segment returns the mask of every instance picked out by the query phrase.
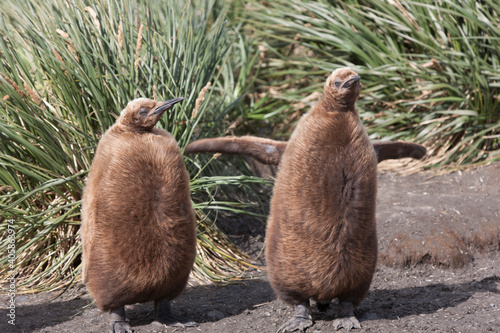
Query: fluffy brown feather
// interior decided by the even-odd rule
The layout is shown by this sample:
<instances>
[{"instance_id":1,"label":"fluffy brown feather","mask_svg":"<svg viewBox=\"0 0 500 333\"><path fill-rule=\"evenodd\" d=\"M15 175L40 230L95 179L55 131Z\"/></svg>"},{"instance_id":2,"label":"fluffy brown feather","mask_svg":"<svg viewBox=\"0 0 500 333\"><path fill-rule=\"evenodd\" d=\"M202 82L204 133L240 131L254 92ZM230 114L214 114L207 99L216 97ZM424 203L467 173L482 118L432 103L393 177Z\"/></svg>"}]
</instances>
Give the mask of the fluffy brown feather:
<instances>
[{"instance_id":1,"label":"fluffy brown feather","mask_svg":"<svg viewBox=\"0 0 500 333\"><path fill-rule=\"evenodd\" d=\"M81 234L83 246L83 282L101 310L106 311L122 307L127 304L164 299L170 300L178 296L184 289L195 258L196 246L195 218L191 203L188 176L180 149L172 135L166 131L154 127L164 110L166 104L142 98L129 103L115 124L106 131L99 143L84 190ZM182 99L176 99L172 104Z\"/></svg>"},{"instance_id":2,"label":"fluffy brown feather","mask_svg":"<svg viewBox=\"0 0 500 333\"><path fill-rule=\"evenodd\" d=\"M377 158L373 147L362 125L354 105L360 90L359 78L351 69L345 68L333 72L326 83L323 97L315 107L301 118L290 139L282 157L274 187L267 229L266 254L270 282L277 296L289 304L297 305L306 302L311 298L320 301L330 301L336 297L342 302L349 302L356 307L366 297L374 272L377 258L377 244L375 214L377 183Z\"/></svg>"}]
</instances>

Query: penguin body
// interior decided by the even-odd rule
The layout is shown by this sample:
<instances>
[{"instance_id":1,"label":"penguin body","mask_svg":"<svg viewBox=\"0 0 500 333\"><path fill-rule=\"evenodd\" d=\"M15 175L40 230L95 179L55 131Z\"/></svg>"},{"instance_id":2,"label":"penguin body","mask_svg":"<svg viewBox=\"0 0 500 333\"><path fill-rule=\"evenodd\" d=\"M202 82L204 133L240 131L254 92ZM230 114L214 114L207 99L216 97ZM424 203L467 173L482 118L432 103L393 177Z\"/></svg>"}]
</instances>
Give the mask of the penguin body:
<instances>
[{"instance_id":1,"label":"penguin body","mask_svg":"<svg viewBox=\"0 0 500 333\"><path fill-rule=\"evenodd\" d=\"M343 326L348 329L360 326L352 311L366 296L375 270L377 255L377 243L375 213L377 185L377 156L360 120L354 105L360 91L359 76L347 67L333 72L326 82L323 97L315 107L301 118L288 143L282 157L274 187L266 234L266 254L270 283L278 298L296 307L297 314L278 331L287 332L312 326L309 305L309 298L324 304L338 297L342 315L334 324L335 328Z\"/></svg>"},{"instance_id":2,"label":"penguin body","mask_svg":"<svg viewBox=\"0 0 500 333\"><path fill-rule=\"evenodd\" d=\"M170 301L179 295L185 288L196 254L196 222L190 199L189 178L180 149L171 134L154 126L165 110L183 99L174 99L164 103L141 98L129 103L113 126L107 130L99 142L84 192L83 201L81 234L83 246L83 260L82 279L101 311L123 312L123 305L153 301ZM125 321L124 315L119 318L115 322Z\"/></svg>"}]
</instances>

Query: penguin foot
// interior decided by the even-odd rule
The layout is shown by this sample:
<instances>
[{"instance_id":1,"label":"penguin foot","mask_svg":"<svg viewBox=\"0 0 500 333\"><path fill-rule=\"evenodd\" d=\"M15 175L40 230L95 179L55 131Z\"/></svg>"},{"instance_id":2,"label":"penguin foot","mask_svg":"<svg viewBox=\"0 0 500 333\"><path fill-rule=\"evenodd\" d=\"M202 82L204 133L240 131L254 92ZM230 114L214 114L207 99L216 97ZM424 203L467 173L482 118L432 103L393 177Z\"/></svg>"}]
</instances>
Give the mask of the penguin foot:
<instances>
[{"instance_id":1,"label":"penguin foot","mask_svg":"<svg viewBox=\"0 0 500 333\"><path fill-rule=\"evenodd\" d=\"M278 329L277 333L288 333L296 331L299 331L304 332L307 328L312 326L313 322L311 318L309 317L301 317L295 316L292 318L284 324Z\"/></svg>"},{"instance_id":2,"label":"penguin foot","mask_svg":"<svg viewBox=\"0 0 500 333\"><path fill-rule=\"evenodd\" d=\"M124 306L119 308L113 309L110 312L111 333L132 333L134 332L129 324L127 319L126 318Z\"/></svg>"},{"instance_id":3,"label":"penguin foot","mask_svg":"<svg viewBox=\"0 0 500 333\"><path fill-rule=\"evenodd\" d=\"M296 312L294 316L284 324L278 328L277 333L288 333L298 331L304 332L307 328L312 326L313 324L312 318L310 312L309 302L305 302L296 306Z\"/></svg>"},{"instance_id":4,"label":"penguin foot","mask_svg":"<svg viewBox=\"0 0 500 333\"><path fill-rule=\"evenodd\" d=\"M347 333L348 332L354 328L361 328L361 326L358 320L353 316L349 317L347 317L339 318L335 319L332 324L334 329L337 330L341 328L345 328Z\"/></svg>"},{"instance_id":5,"label":"penguin foot","mask_svg":"<svg viewBox=\"0 0 500 333\"><path fill-rule=\"evenodd\" d=\"M152 325L160 326L164 326L183 327L181 328L190 327L195 327L200 325L194 321L190 321L180 316L176 315L172 313L169 300L164 299L164 300L155 301L155 306L156 318Z\"/></svg>"},{"instance_id":6,"label":"penguin foot","mask_svg":"<svg viewBox=\"0 0 500 333\"><path fill-rule=\"evenodd\" d=\"M341 328L345 328L348 333L352 328L362 328L359 322L354 315L354 306L349 302L340 301L338 307L338 318L333 321L332 324L335 330L337 330Z\"/></svg>"},{"instance_id":7,"label":"penguin foot","mask_svg":"<svg viewBox=\"0 0 500 333\"><path fill-rule=\"evenodd\" d=\"M112 321L111 324L112 326L111 333L132 333L134 332L131 327L127 321Z\"/></svg>"}]
</instances>

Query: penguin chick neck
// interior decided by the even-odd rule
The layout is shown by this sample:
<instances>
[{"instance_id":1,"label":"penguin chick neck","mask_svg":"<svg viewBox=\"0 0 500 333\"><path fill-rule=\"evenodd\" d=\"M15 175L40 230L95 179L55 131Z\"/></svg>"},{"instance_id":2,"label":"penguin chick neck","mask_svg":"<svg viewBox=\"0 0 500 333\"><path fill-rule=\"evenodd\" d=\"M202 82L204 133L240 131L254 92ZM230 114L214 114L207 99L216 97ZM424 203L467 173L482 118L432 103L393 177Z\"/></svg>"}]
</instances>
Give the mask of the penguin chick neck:
<instances>
[{"instance_id":1,"label":"penguin chick neck","mask_svg":"<svg viewBox=\"0 0 500 333\"><path fill-rule=\"evenodd\" d=\"M165 111L171 108L175 104L185 99L181 96L180 98L176 98L165 101L156 101L145 98L138 98L130 101L122 112L116 123L127 131L140 133L151 132Z\"/></svg>"},{"instance_id":2,"label":"penguin chick neck","mask_svg":"<svg viewBox=\"0 0 500 333\"><path fill-rule=\"evenodd\" d=\"M340 68L334 71L327 79L324 89L324 101L328 103L328 112L347 112L351 111L356 112L355 103L360 93L361 89L360 76L346 66L345 68Z\"/></svg>"}]
</instances>

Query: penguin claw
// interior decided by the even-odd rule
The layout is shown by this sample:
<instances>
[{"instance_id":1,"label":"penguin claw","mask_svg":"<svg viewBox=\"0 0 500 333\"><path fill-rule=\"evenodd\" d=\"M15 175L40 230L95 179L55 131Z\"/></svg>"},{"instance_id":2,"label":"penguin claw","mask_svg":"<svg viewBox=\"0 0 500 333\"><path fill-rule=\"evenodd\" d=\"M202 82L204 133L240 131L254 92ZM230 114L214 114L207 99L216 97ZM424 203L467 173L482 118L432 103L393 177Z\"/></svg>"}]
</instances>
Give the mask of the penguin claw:
<instances>
[{"instance_id":1,"label":"penguin claw","mask_svg":"<svg viewBox=\"0 0 500 333\"><path fill-rule=\"evenodd\" d=\"M122 305L122 307L116 308L111 310L110 313L111 333L133 333L134 331L131 327L127 319L126 320L125 309Z\"/></svg>"},{"instance_id":2,"label":"penguin claw","mask_svg":"<svg viewBox=\"0 0 500 333\"><path fill-rule=\"evenodd\" d=\"M131 327L127 321L114 321L113 320L112 325L111 333L133 333L134 331Z\"/></svg>"},{"instance_id":3,"label":"penguin claw","mask_svg":"<svg viewBox=\"0 0 500 333\"><path fill-rule=\"evenodd\" d=\"M299 331L304 332L307 328L312 326L313 322L310 317L307 317L295 316L281 326L278 329L276 333L288 333L296 331Z\"/></svg>"},{"instance_id":4,"label":"penguin claw","mask_svg":"<svg viewBox=\"0 0 500 333\"><path fill-rule=\"evenodd\" d=\"M345 328L347 333L348 332L353 328L357 328L357 329L361 328L361 326L359 322L354 316L349 316L351 317L344 317L335 319L332 323L334 329L337 330L341 328Z\"/></svg>"}]
</instances>

